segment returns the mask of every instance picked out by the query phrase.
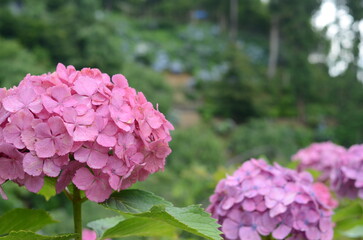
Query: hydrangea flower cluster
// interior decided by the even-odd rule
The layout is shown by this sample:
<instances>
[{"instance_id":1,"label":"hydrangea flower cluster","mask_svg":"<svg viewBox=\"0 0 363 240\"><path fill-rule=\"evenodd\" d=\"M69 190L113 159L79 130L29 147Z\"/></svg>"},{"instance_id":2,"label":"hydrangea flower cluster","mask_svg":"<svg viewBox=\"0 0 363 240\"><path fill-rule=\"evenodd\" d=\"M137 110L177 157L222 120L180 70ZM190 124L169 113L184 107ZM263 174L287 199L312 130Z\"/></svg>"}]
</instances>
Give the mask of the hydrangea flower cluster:
<instances>
[{"instance_id":1,"label":"hydrangea flower cluster","mask_svg":"<svg viewBox=\"0 0 363 240\"><path fill-rule=\"evenodd\" d=\"M331 142L324 142L320 143L314 143L306 148L299 150L296 154L292 156L292 161L299 161L298 171L303 171L307 169L314 169L320 171L321 173L318 180L324 182L330 179L330 175L336 164L338 164L346 153L346 149L343 147L335 144Z\"/></svg>"},{"instance_id":2,"label":"hydrangea flower cluster","mask_svg":"<svg viewBox=\"0 0 363 240\"><path fill-rule=\"evenodd\" d=\"M83 229L82 232L82 240L97 240L97 236L96 232L89 229ZM110 239L103 239L106 240L112 240Z\"/></svg>"},{"instance_id":3,"label":"hydrangea flower cluster","mask_svg":"<svg viewBox=\"0 0 363 240\"><path fill-rule=\"evenodd\" d=\"M314 185L312 176L306 172L299 173L293 170L284 168L277 164L273 166L268 165L264 160L251 159L243 164L234 174L220 181L217 186L215 192L210 198L211 203L207 210L217 219L222 228L225 239L260 240L262 236L271 236L276 239L285 239L294 240L301 239L316 240L321 239L328 240L333 238L333 224L331 218L333 211L334 204L327 188L322 184Z\"/></svg>"},{"instance_id":4,"label":"hydrangea flower cluster","mask_svg":"<svg viewBox=\"0 0 363 240\"><path fill-rule=\"evenodd\" d=\"M112 77L95 69L85 68L79 71L72 66L66 67L59 63L55 72L38 76L27 75L18 86L8 90L0 88L0 185L6 181L10 180L26 187L30 192L39 192L46 176L58 179L56 189L58 193L62 191L72 182L81 190L85 191L86 196L92 201L101 202L107 199L112 192L127 188L135 182L144 180L148 175L164 168L166 158L171 152L168 143L171 139L169 131L174 128L158 110L154 109L152 104L148 102L143 94L128 86L126 78L122 74L117 74Z\"/></svg>"},{"instance_id":5,"label":"hydrangea flower cluster","mask_svg":"<svg viewBox=\"0 0 363 240\"><path fill-rule=\"evenodd\" d=\"M363 199L363 144L359 145L354 145L350 147L341 162L340 162L332 173L331 180L331 187L339 196L354 199L358 197Z\"/></svg>"}]
</instances>

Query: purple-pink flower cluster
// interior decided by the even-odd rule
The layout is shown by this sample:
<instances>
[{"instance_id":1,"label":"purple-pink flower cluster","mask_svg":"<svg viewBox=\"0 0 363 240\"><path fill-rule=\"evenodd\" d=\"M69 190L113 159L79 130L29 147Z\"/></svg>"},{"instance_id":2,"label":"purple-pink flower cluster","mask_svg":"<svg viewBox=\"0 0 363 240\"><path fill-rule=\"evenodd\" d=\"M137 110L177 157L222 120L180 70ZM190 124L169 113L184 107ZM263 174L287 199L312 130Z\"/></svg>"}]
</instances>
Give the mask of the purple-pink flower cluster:
<instances>
[{"instance_id":1,"label":"purple-pink flower cluster","mask_svg":"<svg viewBox=\"0 0 363 240\"><path fill-rule=\"evenodd\" d=\"M72 182L80 189L85 191L86 196L92 201L101 202L107 199L112 192L127 188L135 182L144 180L148 175L164 168L166 158L171 152L168 143L171 139L169 131L174 128L158 110L154 109L152 104L146 100L143 94L130 87L125 77L121 74L117 74L111 77L97 69L85 68L79 71L72 66L66 67L59 63L55 72L38 76L27 75L18 86L8 90L0 88L0 185L6 181L10 180L26 187L29 191L38 192L42 187L45 176L57 178L57 184L56 189L58 193L63 190Z\"/></svg>"},{"instance_id":2,"label":"purple-pink flower cluster","mask_svg":"<svg viewBox=\"0 0 363 240\"><path fill-rule=\"evenodd\" d=\"M336 165L340 163L341 160L346 153L346 149L343 147L335 144L331 142L324 142L320 143L314 143L306 148L299 150L296 154L292 156L292 161L299 161L298 170L303 171L309 169L314 169L320 171L321 175L319 176L319 180L324 182L330 179L331 172L335 169Z\"/></svg>"},{"instance_id":3,"label":"purple-pink flower cluster","mask_svg":"<svg viewBox=\"0 0 363 240\"><path fill-rule=\"evenodd\" d=\"M340 162L336 167L331 176L331 187L339 196L354 199L358 197L363 199L363 144L359 145L354 145L350 147Z\"/></svg>"},{"instance_id":4,"label":"purple-pink flower cluster","mask_svg":"<svg viewBox=\"0 0 363 240\"><path fill-rule=\"evenodd\" d=\"M293 170L284 168L277 164L270 166L263 160L252 159L246 162L232 175L220 181L217 186L215 192L210 198L211 203L207 210L217 219L222 228L225 239L260 240L262 236L271 236L276 239L285 239L294 240L301 239L316 240L321 239L328 240L333 238L333 224L331 218L333 213L332 206L330 201L331 197L325 186L321 184L314 186L312 176L306 172L299 173ZM319 191L322 189L326 191Z\"/></svg>"}]
</instances>

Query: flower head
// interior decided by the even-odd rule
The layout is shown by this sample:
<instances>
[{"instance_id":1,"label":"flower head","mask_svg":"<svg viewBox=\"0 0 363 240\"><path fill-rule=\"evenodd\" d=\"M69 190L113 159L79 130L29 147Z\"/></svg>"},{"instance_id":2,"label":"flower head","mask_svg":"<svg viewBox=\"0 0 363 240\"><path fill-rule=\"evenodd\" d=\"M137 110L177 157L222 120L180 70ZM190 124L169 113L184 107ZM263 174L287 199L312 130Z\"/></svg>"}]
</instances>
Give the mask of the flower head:
<instances>
[{"instance_id":1,"label":"flower head","mask_svg":"<svg viewBox=\"0 0 363 240\"><path fill-rule=\"evenodd\" d=\"M321 177L320 175L319 180L324 182L330 179L330 175L336 164L339 164L346 152L346 149L343 147L335 144L331 142L323 142L321 143L314 143L306 148L299 150L296 154L292 156L292 161L299 161L299 165L298 167L299 171L303 171L307 169L313 169L317 170L321 172Z\"/></svg>"},{"instance_id":2,"label":"flower head","mask_svg":"<svg viewBox=\"0 0 363 240\"><path fill-rule=\"evenodd\" d=\"M243 164L233 175L221 180L217 186L215 192L210 198L211 203L208 210L212 215L221 224L225 239L253 239L260 240L262 236L272 235L276 239L284 239L289 236L289 239L306 239L310 240L327 239L332 239L333 229L333 224L331 220L332 210L331 198L327 190L321 194L317 191L324 188L319 184L314 187L311 175L305 172L301 173L288 169L284 168L277 164L273 166L268 165L264 160L251 159Z\"/></svg>"},{"instance_id":3,"label":"flower head","mask_svg":"<svg viewBox=\"0 0 363 240\"><path fill-rule=\"evenodd\" d=\"M111 77L97 69L85 68L79 71L72 66L66 67L59 63L55 72L36 76L27 75L18 86L8 90L0 88L0 194L4 196L1 186L4 182L10 180L27 187L29 191L37 192L41 189L45 176L57 178L57 192L61 192L65 188L72 183L85 192L86 196L92 201L101 202L108 198L113 191L119 191L128 187L137 181L144 180L147 176L164 168L166 158L171 152L169 147L170 131L174 128L156 108L146 100L145 96L129 86L125 77L119 73Z\"/></svg>"},{"instance_id":4,"label":"flower head","mask_svg":"<svg viewBox=\"0 0 363 240\"><path fill-rule=\"evenodd\" d=\"M339 196L344 197L352 198L353 199L358 197L363 199L363 144L359 145L354 145L349 148L343 159L332 174L331 180L331 184L334 191L336 191Z\"/></svg>"}]
</instances>

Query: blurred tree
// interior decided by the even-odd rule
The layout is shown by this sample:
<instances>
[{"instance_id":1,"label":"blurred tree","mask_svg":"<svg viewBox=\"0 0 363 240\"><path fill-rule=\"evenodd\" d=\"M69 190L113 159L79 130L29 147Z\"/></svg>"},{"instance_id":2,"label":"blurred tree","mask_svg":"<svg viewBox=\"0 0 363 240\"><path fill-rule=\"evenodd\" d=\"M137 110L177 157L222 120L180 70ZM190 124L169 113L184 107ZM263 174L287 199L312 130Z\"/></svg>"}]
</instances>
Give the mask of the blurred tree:
<instances>
[{"instance_id":1,"label":"blurred tree","mask_svg":"<svg viewBox=\"0 0 363 240\"><path fill-rule=\"evenodd\" d=\"M270 32L270 58L268 72L270 78L274 78L277 67L280 74L275 77L280 78L284 76L286 82L290 87L291 93L295 98L295 105L298 110L298 117L304 123L306 119L306 107L308 99L311 98L311 88L316 79L314 79L312 65L308 60L309 54L313 53L317 48L318 44L318 35L313 29L311 23L311 16L317 10L320 5L319 1L314 0L298 1L298 2L286 0L271 0L269 3L271 27Z\"/></svg>"},{"instance_id":2,"label":"blurred tree","mask_svg":"<svg viewBox=\"0 0 363 240\"><path fill-rule=\"evenodd\" d=\"M205 116L215 116L227 118L231 118L239 123L247 121L250 118L258 115L258 110L255 105L255 99L258 98L260 89L259 87L260 81L258 73L259 72L258 67L252 64L249 58L241 52L241 50L234 46L230 46L230 48L226 54L226 60L229 64L228 70L219 80L207 82L205 85L204 96L204 100L205 104L201 110Z\"/></svg>"},{"instance_id":3,"label":"blurred tree","mask_svg":"<svg viewBox=\"0 0 363 240\"><path fill-rule=\"evenodd\" d=\"M43 64L38 60L36 55L26 49L20 44L14 40L7 40L0 38L0 83L1 87L11 87L18 84L26 75L28 73L37 74L41 74L49 70L48 66Z\"/></svg>"},{"instance_id":4,"label":"blurred tree","mask_svg":"<svg viewBox=\"0 0 363 240\"><path fill-rule=\"evenodd\" d=\"M172 90L161 73L156 72L149 68L140 64L136 63L125 63L122 73L127 78L130 85L138 91L143 92L146 97L154 106L158 105L159 110L165 114L167 114L170 109L172 102Z\"/></svg>"},{"instance_id":5,"label":"blurred tree","mask_svg":"<svg viewBox=\"0 0 363 240\"><path fill-rule=\"evenodd\" d=\"M234 157L230 160L234 163L239 163L248 159L263 156L267 157L270 161L277 161L281 163L289 162L291 155L295 153L299 149L311 143L313 136L312 132L307 128L292 122L280 122L272 120L256 119L250 121L246 124L235 129L232 135L229 147Z\"/></svg>"},{"instance_id":6,"label":"blurred tree","mask_svg":"<svg viewBox=\"0 0 363 240\"><path fill-rule=\"evenodd\" d=\"M208 171L212 172L216 171L217 167L224 162L224 153L222 144L218 137L207 127L203 126L197 126L188 129L184 129L178 130L172 133L173 140L171 143L171 147L173 150L172 154L168 157L167 164L168 169L174 171L178 173L185 169L189 169L191 166L196 164L205 166Z\"/></svg>"}]
</instances>

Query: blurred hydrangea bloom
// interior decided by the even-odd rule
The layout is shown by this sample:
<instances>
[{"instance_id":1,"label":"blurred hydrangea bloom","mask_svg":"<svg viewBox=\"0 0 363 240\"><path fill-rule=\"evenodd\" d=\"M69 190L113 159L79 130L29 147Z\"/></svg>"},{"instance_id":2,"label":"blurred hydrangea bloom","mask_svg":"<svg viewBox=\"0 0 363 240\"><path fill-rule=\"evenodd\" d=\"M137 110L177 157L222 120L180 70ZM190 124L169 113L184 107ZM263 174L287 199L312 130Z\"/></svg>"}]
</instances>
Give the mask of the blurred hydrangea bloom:
<instances>
[{"instance_id":1,"label":"blurred hydrangea bloom","mask_svg":"<svg viewBox=\"0 0 363 240\"><path fill-rule=\"evenodd\" d=\"M127 188L137 181L142 181L150 174L163 169L165 164L165 159L171 152L168 143L171 139L169 131L174 128L158 110L154 109L152 104L148 102L143 94L128 86L126 78L122 74L117 74L112 77L95 69L85 68L78 72L73 66L66 67L60 63L55 72L36 76L28 75L20 82L19 86L8 90L0 89L0 184L10 180L26 187L29 191L38 192L42 187L45 176L57 178L56 191L60 192L72 182L80 189L85 191L86 196L92 201L101 202L107 199L113 191ZM2 188L0 193L4 195Z\"/></svg>"},{"instance_id":2,"label":"blurred hydrangea bloom","mask_svg":"<svg viewBox=\"0 0 363 240\"><path fill-rule=\"evenodd\" d=\"M324 182L330 179L330 175L336 164L339 164L346 152L346 149L343 147L335 144L331 142L323 142L321 143L314 143L306 148L299 150L296 154L292 156L292 161L299 161L298 171L303 171L307 169L314 169L320 171L321 173L319 180Z\"/></svg>"},{"instance_id":3,"label":"blurred hydrangea bloom","mask_svg":"<svg viewBox=\"0 0 363 240\"><path fill-rule=\"evenodd\" d=\"M97 236L96 232L88 229L83 229L82 234L82 240L97 240ZM112 240L110 239L104 239L107 240Z\"/></svg>"},{"instance_id":4,"label":"blurred hydrangea bloom","mask_svg":"<svg viewBox=\"0 0 363 240\"><path fill-rule=\"evenodd\" d=\"M359 145L354 145L349 148L343 159L339 165L335 169L332 175L331 180L331 184L333 189L339 196L343 197L347 197L353 199L358 197L363 199L363 144Z\"/></svg>"},{"instance_id":5,"label":"blurred hydrangea bloom","mask_svg":"<svg viewBox=\"0 0 363 240\"><path fill-rule=\"evenodd\" d=\"M328 191L321 192L322 184L314 185L312 176L306 172L299 173L293 170L284 168L277 164L270 166L263 160L252 159L246 162L232 175L220 181L217 186L215 192L210 198L211 203L208 210L212 215L221 224L225 239L243 239L259 240L263 236L269 236L270 234L276 239L304 239L315 240L322 239L327 240L333 238L333 224L331 219L334 203Z\"/></svg>"}]
</instances>

